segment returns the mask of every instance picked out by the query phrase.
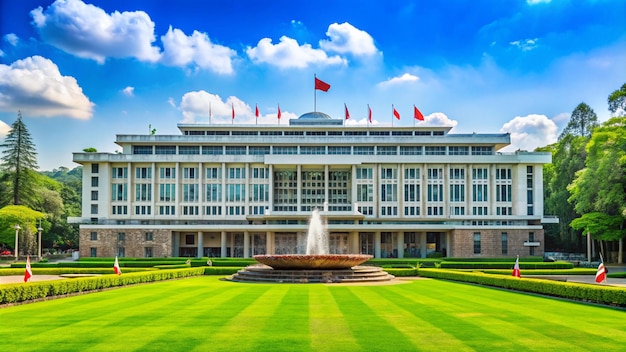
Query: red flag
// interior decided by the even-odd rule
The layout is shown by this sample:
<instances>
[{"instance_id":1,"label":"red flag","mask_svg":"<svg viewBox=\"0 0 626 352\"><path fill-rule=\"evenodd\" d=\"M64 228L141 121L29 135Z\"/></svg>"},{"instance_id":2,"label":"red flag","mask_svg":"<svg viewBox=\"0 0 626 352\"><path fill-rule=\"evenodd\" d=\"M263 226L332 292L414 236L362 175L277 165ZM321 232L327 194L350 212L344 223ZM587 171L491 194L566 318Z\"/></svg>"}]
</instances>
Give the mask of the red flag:
<instances>
[{"instance_id":1,"label":"red flag","mask_svg":"<svg viewBox=\"0 0 626 352\"><path fill-rule=\"evenodd\" d=\"M235 115L234 104L232 103L231 102L232 116L233 121L235 117Z\"/></svg>"},{"instance_id":2,"label":"red flag","mask_svg":"<svg viewBox=\"0 0 626 352\"><path fill-rule=\"evenodd\" d=\"M345 114L345 118L347 121L350 117L350 115L346 104L344 102Z\"/></svg>"},{"instance_id":3,"label":"red flag","mask_svg":"<svg viewBox=\"0 0 626 352\"><path fill-rule=\"evenodd\" d=\"M330 89L330 85L322 81L317 78L315 78L315 89L317 90L321 90L325 92L326 92Z\"/></svg>"},{"instance_id":4,"label":"red flag","mask_svg":"<svg viewBox=\"0 0 626 352\"><path fill-rule=\"evenodd\" d=\"M118 261L118 257L116 255L115 259L114 266L115 275L116 273L118 276L122 274L121 271Z\"/></svg>"},{"instance_id":5,"label":"red flag","mask_svg":"<svg viewBox=\"0 0 626 352\"><path fill-rule=\"evenodd\" d=\"M259 115L259 112L258 105L256 105L255 111L255 115L258 119Z\"/></svg>"},{"instance_id":6,"label":"red flag","mask_svg":"<svg viewBox=\"0 0 626 352\"><path fill-rule=\"evenodd\" d=\"M424 117L420 110L414 105L414 118L421 121L424 121Z\"/></svg>"},{"instance_id":7,"label":"red flag","mask_svg":"<svg viewBox=\"0 0 626 352\"><path fill-rule=\"evenodd\" d=\"M400 119L400 115L399 113L395 108L394 106L393 110L393 114L399 121Z\"/></svg>"},{"instance_id":8,"label":"red flag","mask_svg":"<svg viewBox=\"0 0 626 352\"><path fill-rule=\"evenodd\" d=\"M519 256L517 256L517 257L512 274L512 276L516 277L521 278L519 263Z\"/></svg>"},{"instance_id":9,"label":"red flag","mask_svg":"<svg viewBox=\"0 0 626 352\"><path fill-rule=\"evenodd\" d=\"M599 283L606 280L606 275L608 272L607 268L605 267L603 263L602 257L600 254L600 260L595 278L595 280L598 284Z\"/></svg>"},{"instance_id":10,"label":"red flag","mask_svg":"<svg viewBox=\"0 0 626 352\"><path fill-rule=\"evenodd\" d=\"M32 277L32 273L30 260L30 256L28 255L27 257L25 271L24 278L24 282L28 282L31 277Z\"/></svg>"},{"instance_id":11,"label":"red flag","mask_svg":"<svg viewBox=\"0 0 626 352\"><path fill-rule=\"evenodd\" d=\"M278 111L277 116L279 120L281 117L281 113L280 106L278 103Z\"/></svg>"},{"instance_id":12,"label":"red flag","mask_svg":"<svg viewBox=\"0 0 626 352\"><path fill-rule=\"evenodd\" d=\"M368 115L369 123L372 123L372 111L368 103Z\"/></svg>"}]
</instances>

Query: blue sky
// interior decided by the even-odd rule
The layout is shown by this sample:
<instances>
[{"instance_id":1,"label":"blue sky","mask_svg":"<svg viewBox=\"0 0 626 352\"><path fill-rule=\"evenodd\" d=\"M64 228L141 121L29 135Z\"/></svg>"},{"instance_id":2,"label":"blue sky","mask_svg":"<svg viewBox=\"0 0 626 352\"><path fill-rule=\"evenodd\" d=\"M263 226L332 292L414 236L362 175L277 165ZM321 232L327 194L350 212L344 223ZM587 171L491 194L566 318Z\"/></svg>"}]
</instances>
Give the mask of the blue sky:
<instances>
[{"instance_id":1,"label":"blue sky","mask_svg":"<svg viewBox=\"0 0 626 352\"><path fill-rule=\"evenodd\" d=\"M36 144L40 169L49 170L63 166L73 168L72 153L91 146L103 152L116 152L115 134L146 134L151 126L160 134L179 134L177 123L208 123L211 105L211 123L231 123L231 106L236 110L235 124L255 124L255 105L261 113L257 123L277 124L278 104L282 113L281 124L313 109L314 75L331 85L329 92L317 92L317 110L343 119L345 102L350 112L349 124L366 124L367 104L371 106L376 124L392 124L392 103L402 116L394 125L413 126L413 104L427 117L423 125L453 125L452 133L511 133L512 143L508 150L531 149L554 142L574 109L582 101L591 106L602 121L609 119L607 96L626 82L626 5L623 0L413 1L211 1L47 0L0 0L0 138L4 138L20 110Z\"/></svg>"}]
</instances>

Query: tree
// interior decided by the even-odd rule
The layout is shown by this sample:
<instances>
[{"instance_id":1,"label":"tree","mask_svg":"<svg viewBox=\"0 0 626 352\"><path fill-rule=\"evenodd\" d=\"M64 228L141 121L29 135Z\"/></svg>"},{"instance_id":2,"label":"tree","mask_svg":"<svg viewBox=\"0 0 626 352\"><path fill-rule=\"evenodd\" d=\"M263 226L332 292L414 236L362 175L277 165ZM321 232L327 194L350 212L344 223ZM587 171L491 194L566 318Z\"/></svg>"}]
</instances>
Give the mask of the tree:
<instances>
[{"instance_id":1,"label":"tree","mask_svg":"<svg viewBox=\"0 0 626 352\"><path fill-rule=\"evenodd\" d=\"M598 124L596 113L586 103L582 102L573 111L568 124L564 129L559 137L559 140L570 134L576 136L590 137L593 130Z\"/></svg>"},{"instance_id":2,"label":"tree","mask_svg":"<svg viewBox=\"0 0 626 352\"><path fill-rule=\"evenodd\" d=\"M22 120L21 112L18 112L18 118L12 125L10 131L1 147L5 148L2 159L1 169L5 172L5 176L12 186L12 196L13 200L12 204L17 205L22 204L22 202L31 200L35 193L32 186L35 170L38 168L36 158L37 154L29 132Z\"/></svg>"},{"instance_id":3,"label":"tree","mask_svg":"<svg viewBox=\"0 0 626 352\"><path fill-rule=\"evenodd\" d=\"M614 114L618 114L622 115L626 114L626 83L624 83L620 89L616 90L609 95L608 99L609 111Z\"/></svg>"},{"instance_id":4,"label":"tree","mask_svg":"<svg viewBox=\"0 0 626 352\"><path fill-rule=\"evenodd\" d=\"M15 233L14 226L18 224L21 228L19 232L19 244L20 252L35 253L34 245L36 242L33 235L37 233L40 220L45 232L51 225L45 219L45 214L28 208L29 207L18 205L10 205L0 209L0 243L5 243L15 248Z\"/></svg>"},{"instance_id":5,"label":"tree","mask_svg":"<svg viewBox=\"0 0 626 352\"><path fill-rule=\"evenodd\" d=\"M600 213L612 219L621 218L620 222L610 221L603 221L609 227L601 233L591 233L597 238L610 241L626 237L626 187L626 117L613 117L595 129L586 147L587 155L584 168L577 173L575 178L568 188L571 194L569 201L575 205L575 209L579 214Z\"/></svg>"},{"instance_id":6,"label":"tree","mask_svg":"<svg viewBox=\"0 0 626 352\"><path fill-rule=\"evenodd\" d=\"M87 147L89 148L85 148L84 147L83 152L90 153L96 153L97 151L97 149L93 147Z\"/></svg>"}]
</instances>

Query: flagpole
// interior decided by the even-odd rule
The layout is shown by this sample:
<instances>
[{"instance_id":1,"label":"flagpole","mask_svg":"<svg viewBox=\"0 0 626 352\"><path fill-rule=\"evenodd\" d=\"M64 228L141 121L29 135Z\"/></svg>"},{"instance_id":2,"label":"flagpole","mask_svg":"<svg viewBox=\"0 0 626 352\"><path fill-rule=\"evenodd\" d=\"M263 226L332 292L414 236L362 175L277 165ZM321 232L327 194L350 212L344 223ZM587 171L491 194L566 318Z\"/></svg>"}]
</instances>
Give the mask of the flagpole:
<instances>
[{"instance_id":1,"label":"flagpole","mask_svg":"<svg viewBox=\"0 0 626 352\"><path fill-rule=\"evenodd\" d=\"M314 114L316 111L316 93L317 89L315 89L316 75L314 72Z\"/></svg>"},{"instance_id":2,"label":"flagpole","mask_svg":"<svg viewBox=\"0 0 626 352\"><path fill-rule=\"evenodd\" d=\"M393 115L394 109L395 109L393 103L392 105L392 112L391 116L392 120L391 119L392 123L391 125L393 128L394 118L394 113Z\"/></svg>"},{"instance_id":3,"label":"flagpole","mask_svg":"<svg viewBox=\"0 0 626 352\"><path fill-rule=\"evenodd\" d=\"M212 113L211 108L211 103L209 100L209 124L211 124L211 117Z\"/></svg>"}]
</instances>

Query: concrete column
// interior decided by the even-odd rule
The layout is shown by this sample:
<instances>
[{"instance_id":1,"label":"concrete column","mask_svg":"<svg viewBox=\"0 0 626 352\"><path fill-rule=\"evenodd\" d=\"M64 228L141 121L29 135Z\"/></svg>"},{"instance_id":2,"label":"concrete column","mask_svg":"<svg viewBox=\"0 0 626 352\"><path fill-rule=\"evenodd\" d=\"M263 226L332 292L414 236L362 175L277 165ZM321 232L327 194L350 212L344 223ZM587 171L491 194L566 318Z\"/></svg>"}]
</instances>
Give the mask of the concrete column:
<instances>
[{"instance_id":1,"label":"concrete column","mask_svg":"<svg viewBox=\"0 0 626 352\"><path fill-rule=\"evenodd\" d=\"M359 242L359 235L358 231L353 231L349 233L349 253L356 254L360 253Z\"/></svg>"},{"instance_id":2,"label":"concrete column","mask_svg":"<svg viewBox=\"0 0 626 352\"><path fill-rule=\"evenodd\" d=\"M244 252L243 257L246 258L250 258L250 236L248 231L244 231L244 249L243 247Z\"/></svg>"},{"instance_id":3,"label":"concrete column","mask_svg":"<svg viewBox=\"0 0 626 352\"><path fill-rule=\"evenodd\" d=\"M172 234L172 254L171 252L172 257L178 257L180 254L180 233L176 231L173 231Z\"/></svg>"},{"instance_id":4,"label":"concrete column","mask_svg":"<svg viewBox=\"0 0 626 352\"><path fill-rule=\"evenodd\" d=\"M446 247L445 245L446 250L446 254L448 257L452 257L452 252L451 239L452 237L450 232L447 232L446 235Z\"/></svg>"},{"instance_id":5,"label":"concrete column","mask_svg":"<svg viewBox=\"0 0 626 352\"><path fill-rule=\"evenodd\" d=\"M203 246L204 248L203 239L203 233L202 231L198 231L197 236L198 239L197 244L197 258L202 258L203 256Z\"/></svg>"},{"instance_id":6,"label":"concrete column","mask_svg":"<svg viewBox=\"0 0 626 352\"><path fill-rule=\"evenodd\" d=\"M221 257L224 258L227 256L227 233L224 231L222 231L220 236L221 244Z\"/></svg>"},{"instance_id":7,"label":"concrete column","mask_svg":"<svg viewBox=\"0 0 626 352\"><path fill-rule=\"evenodd\" d=\"M397 235L397 246L398 258L404 258L404 232L398 232Z\"/></svg>"},{"instance_id":8,"label":"concrete column","mask_svg":"<svg viewBox=\"0 0 626 352\"><path fill-rule=\"evenodd\" d=\"M427 234L424 232L423 232L419 234L420 240L420 244L421 256L422 258L426 258L427 252Z\"/></svg>"},{"instance_id":9,"label":"concrete column","mask_svg":"<svg viewBox=\"0 0 626 352\"><path fill-rule=\"evenodd\" d=\"M274 254L274 233L270 231L267 231L266 234L266 254Z\"/></svg>"},{"instance_id":10,"label":"concrete column","mask_svg":"<svg viewBox=\"0 0 626 352\"><path fill-rule=\"evenodd\" d=\"M380 231L376 231L374 234L374 257L377 258L381 258L381 233Z\"/></svg>"}]
</instances>

